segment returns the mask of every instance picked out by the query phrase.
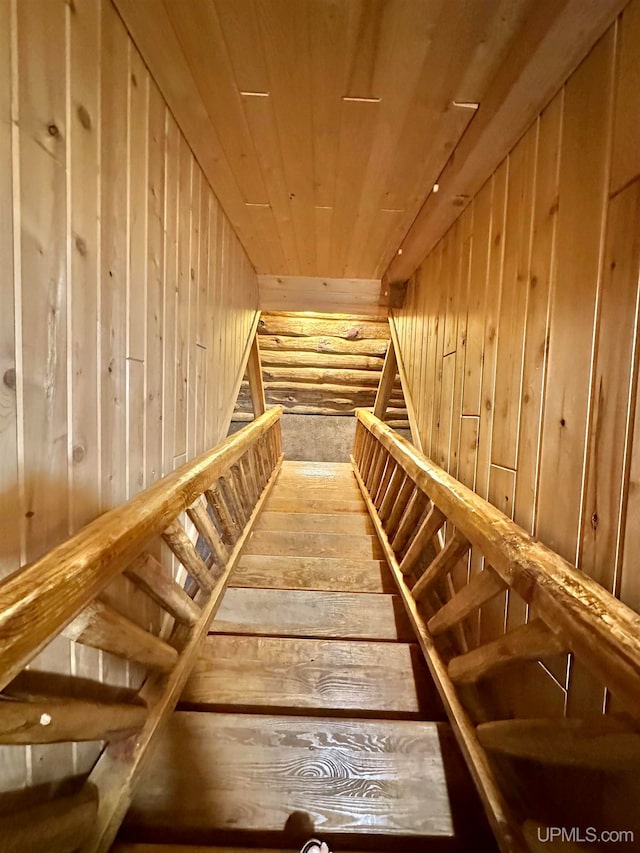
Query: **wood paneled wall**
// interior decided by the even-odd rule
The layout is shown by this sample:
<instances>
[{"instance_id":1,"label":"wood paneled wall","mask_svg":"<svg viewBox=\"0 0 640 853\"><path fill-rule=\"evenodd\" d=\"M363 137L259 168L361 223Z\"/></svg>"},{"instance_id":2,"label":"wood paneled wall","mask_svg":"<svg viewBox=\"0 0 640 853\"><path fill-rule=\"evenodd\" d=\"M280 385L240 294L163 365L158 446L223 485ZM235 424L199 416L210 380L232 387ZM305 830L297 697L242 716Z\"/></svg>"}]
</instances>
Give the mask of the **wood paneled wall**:
<instances>
[{"instance_id":1,"label":"wood paneled wall","mask_svg":"<svg viewBox=\"0 0 640 853\"><path fill-rule=\"evenodd\" d=\"M478 193L412 277L404 308L394 315L425 454L636 609L640 610L640 416L637 403L639 322L640 212L640 1L633 0ZM587 712L601 707L606 698L591 686L584 674L564 660L546 670L553 699L547 713ZM524 618L503 599L497 611L483 613L488 633L501 633Z\"/></svg>"},{"instance_id":2,"label":"wood paneled wall","mask_svg":"<svg viewBox=\"0 0 640 853\"><path fill-rule=\"evenodd\" d=\"M107 0L0 0L0 301L0 577L34 559L101 512L121 502L225 436L242 375L257 308L257 281L251 264L111 3ZM0 752L0 788L43 782L85 769L95 757L95 747L62 745L45 749L6 748ZM135 675L113 658L60 641L48 649L38 666L121 684L135 682Z\"/></svg>"}]
</instances>

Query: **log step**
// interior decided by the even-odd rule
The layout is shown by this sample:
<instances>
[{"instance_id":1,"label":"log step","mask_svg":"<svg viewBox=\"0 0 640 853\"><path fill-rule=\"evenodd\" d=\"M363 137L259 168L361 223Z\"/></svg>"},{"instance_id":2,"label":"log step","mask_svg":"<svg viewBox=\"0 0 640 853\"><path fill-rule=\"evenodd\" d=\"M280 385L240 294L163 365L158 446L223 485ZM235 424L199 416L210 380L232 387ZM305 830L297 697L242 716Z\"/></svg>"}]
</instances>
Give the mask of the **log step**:
<instances>
[{"instance_id":1,"label":"log step","mask_svg":"<svg viewBox=\"0 0 640 853\"><path fill-rule=\"evenodd\" d=\"M383 559L383 554L380 544L375 536L365 534L357 535L334 534L330 532L314 533L277 531L254 531L250 536L243 550L243 555L319 557L343 557L353 559Z\"/></svg>"},{"instance_id":2,"label":"log step","mask_svg":"<svg viewBox=\"0 0 640 853\"><path fill-rule=\"evenodd\" d=\"M274 492L264 504L264 510L272 512L299 513L321 513L325 514L346 513L355 513L369 518L366 508L361 497L355 498L350 498L344 495L337 498L312 498L308 495L299 494L295 497L288 497L275 494L275 488Z\"/></svg>"},{"instance_id":3,"label":"log step","mask_svg":"<svg viewBox=\"0 0 640 853\"><path fill-rule=\"evenodd\" d=\"M382 644L374 642L218 635L207 638L180 700L194 710L241 709L246 710L271 709L283 713L324 713L397 718L447 719L416 644Z\"/></svg>"},{"instance_id":4,"label":"log step","mask_svg":"<svg viewBox=\"0 0 640 853\"><path fill-rule=\"evenodd\" d=\"M369 517L352 514L294 513L264 511L259 517L254 528L257 531L278 531L320 533L330 532L334 534L374 534L375 530Z\"/></svg>"},{"instance_id":5,"label":"log step","mask_svg":"<svg viewBox=\"0 0 640 853\"><path fill-rule=\"evenodd\" d=\"M248 589L230 588L226 592L216 617L211 626L211 633L242 634L320 638L389 640L412 641L414 636L400 596L379 594L267 589Z\"/></svg>"},{"instance_id":6,"label":"log step","mask_svg":"<svg viewBox=\"0 0 640 853\"><path fill-rule=\"evenodd\" d=\"M394 593L397 588L386 563L382 560L361 560L319 557L288 557L249 555L243 557L231 576L230 587L257 587L275 589L315 590L372 593Z\"/></svg>"},{"instance_id":7,"label":"log step","mask_svg":"<svg viewBox=\"0 0 640 853\"><path fill-rule=\"evenodd\" d=\"M216 832L255 832L284 841L284 829L294 813L306 813L317 832L326 837L338 835L357 837L386 836L444 840L455 838L454 806L448 791L466 789L467 777L447 724L415 721L344 720L285 716L176 712L146 763L125 824L126 837L144 840L146 833L161 834L164 841L217 841Z\"/></svg>"}]
</instances>

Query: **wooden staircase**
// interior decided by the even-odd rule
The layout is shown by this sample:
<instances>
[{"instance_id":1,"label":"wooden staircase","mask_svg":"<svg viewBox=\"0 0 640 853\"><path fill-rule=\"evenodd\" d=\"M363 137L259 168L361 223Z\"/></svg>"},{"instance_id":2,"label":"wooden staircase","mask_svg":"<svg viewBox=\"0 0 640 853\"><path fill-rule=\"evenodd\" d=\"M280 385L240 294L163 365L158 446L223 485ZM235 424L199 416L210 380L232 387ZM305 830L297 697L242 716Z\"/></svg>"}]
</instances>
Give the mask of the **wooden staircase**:
<instances>
[{"instance_id":1,"label":"wooden staircase","mask_svg":"<svg viewBox=\"0 0 640 853\"><path fill-rule=\"evenodd\" d=\"M177 853L187 845L228 845L223 849L298 849L302 840L317 834L337 850L494 850L495 845L441 703L419 649L350 465L286 462L244 548L176 711L149 759L115 848L122 853Z\"/></svg>"}]
</instances>

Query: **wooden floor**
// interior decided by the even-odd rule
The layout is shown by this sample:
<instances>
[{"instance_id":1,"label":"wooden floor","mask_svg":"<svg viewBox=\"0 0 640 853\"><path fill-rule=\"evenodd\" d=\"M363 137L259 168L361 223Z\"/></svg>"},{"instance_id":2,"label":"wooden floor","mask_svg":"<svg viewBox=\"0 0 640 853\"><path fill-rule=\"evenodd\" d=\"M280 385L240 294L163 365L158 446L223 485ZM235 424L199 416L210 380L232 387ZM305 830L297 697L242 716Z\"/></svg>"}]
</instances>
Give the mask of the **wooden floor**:
<instances>
[{"instance_id":1,"label":"wooden floor","mask_svg":"<svg viewBox=\"0 0 640 853\"><path fill-rule=\"evenodd\" d=\"M226 849L299 849L300 841L317 834L331 843L333 850L492 850L472 787L438 697L418 649L349 465L286 462L244 551L170 725L150 759L123 828L121 849L137 853L179 853L181 844L232 845Z\"/></svg>"}]
</instances>

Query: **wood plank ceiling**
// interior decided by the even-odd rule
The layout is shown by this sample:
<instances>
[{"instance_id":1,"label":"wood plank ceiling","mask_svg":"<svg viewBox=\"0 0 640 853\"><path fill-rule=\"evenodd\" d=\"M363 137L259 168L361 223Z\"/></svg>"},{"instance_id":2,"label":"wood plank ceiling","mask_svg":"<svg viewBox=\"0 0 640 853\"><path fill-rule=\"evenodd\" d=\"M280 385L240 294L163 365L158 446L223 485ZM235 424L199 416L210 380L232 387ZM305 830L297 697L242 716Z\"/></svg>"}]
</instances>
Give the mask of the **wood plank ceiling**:
<instances>
[{"instance_id":1,"label":"wood plank ceiling","mask_svg":"<svg viewBox=\"0 0 640 853\"><path fill-rule=\"evenodd\" d=\"M259 274L380 279L475 112L457 103L480 103L501 61L538 0L114 0Z\"/></svg>"}]
</instances>

